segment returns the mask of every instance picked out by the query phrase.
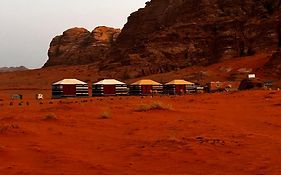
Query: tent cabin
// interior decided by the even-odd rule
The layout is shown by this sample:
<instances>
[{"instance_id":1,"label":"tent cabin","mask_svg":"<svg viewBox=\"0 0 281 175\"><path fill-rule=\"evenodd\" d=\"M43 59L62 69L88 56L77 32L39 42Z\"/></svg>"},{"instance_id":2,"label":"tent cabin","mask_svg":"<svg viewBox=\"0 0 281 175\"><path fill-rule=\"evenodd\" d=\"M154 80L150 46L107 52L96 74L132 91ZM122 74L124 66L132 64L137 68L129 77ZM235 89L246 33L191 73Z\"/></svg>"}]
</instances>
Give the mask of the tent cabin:
<instances>
[{"instance_id":1,"label":"tent cabin","mask_svg":"<svg viewBox=\"0 0 281 175\"><path fill-rule=\"evenodd\" d=\"M88 89L88 84L79 80L75 79L64 79L62 80L57 82L52 85L52 97L54 98L73 97L85 97L89 96Z\"/></svg>"},{"instance_id":2,"label":"tent cabin","mask_svg":"<svg viewBox=\"0 0 281 175\"><path fill-rule=\"evenodd\" d=\"M128 86L124 83L114 79L105 79L93 84L92 89L92 96L115 96L128 95L128 90L129 92Z\"/></svg>"},{"instance_id":3,"label":"tent cabin","mask_svg":"<svg viewBox=\"0 0 281 175\"><path fill-rule=\"evenodd\" d=\"M146 95L159 94L163 92L163 85L159 83L149 79L145 79L147 80L140 80L130 85L130 95Z\"/></svg>"},{"instance_id":4,"label":"tent cabin","mask_svg":"<svg viewBox=\"0 0 281 175\"><path fill-rule=\"evenodd\" d=\"M178 95L185 94L190 92L194 92L196 91L196 87L195 84L184 80L174 80L164 85L164 93L174 95Z\"/></svg>"}]
</instances>

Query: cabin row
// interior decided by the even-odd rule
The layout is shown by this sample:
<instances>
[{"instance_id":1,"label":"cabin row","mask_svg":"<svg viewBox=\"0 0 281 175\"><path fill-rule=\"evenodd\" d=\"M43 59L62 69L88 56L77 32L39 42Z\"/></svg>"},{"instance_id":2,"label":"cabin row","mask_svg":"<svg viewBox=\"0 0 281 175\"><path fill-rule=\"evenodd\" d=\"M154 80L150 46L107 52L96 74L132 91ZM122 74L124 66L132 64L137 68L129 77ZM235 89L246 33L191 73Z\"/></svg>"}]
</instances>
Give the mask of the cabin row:
<instances>
[{"instance_id":1,"label":"cabin row","mask_svg":"<svg viewBox=\"0 0 281 175\"><path fill-rule=\"evenodd\" d=\"M174 80L164 85L155 81L151 80L140 80L128 86L127 84L114 79L105 79L92 84L92 96L110 96L133 95L145 95L160 94L164 93L166 94L177 95L195 92L196 88L195 84L184 80ZM88 84L79 80L75 79L65 79L60 81L53 84L52 87L52 98L73 97L85 97L89 96L88 88L89 90Z\"/></svg>"}]
</instances>

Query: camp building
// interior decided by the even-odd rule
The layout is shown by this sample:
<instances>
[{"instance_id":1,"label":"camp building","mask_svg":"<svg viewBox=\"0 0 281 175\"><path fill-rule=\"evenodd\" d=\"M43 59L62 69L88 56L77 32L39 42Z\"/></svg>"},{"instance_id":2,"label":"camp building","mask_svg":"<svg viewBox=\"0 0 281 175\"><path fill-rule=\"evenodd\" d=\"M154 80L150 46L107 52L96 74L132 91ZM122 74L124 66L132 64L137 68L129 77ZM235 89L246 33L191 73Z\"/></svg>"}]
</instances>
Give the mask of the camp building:
<instances>
[{"instance_id":1,"label":"camp building","mask_svg":"<svg viewBox=\"0 0 281 175\"><path fill-rule=\"evenodd\" d=\"M183 80L174 80L170 82L166 84L165 84L164 88L164 92L167 94L176 95L186 94L187 93L194 92L196 91L196 87L194 83Z\"/></svg>"},{"instance_id":2,"label":"camp building","mask_svg":"<svg viewBox=\"0 0 281 175\"><path fill-rule=\"evenodd\" d=\"M149 79L143 79L145 80L140 80L130 85L130 95L146 95L159 94L163 92L163 85L159 83Z\"/></svg>"},{"instance_id":3,"label":"camp building","mask_svg":"<svg viewBox=\"0 0 281 175\"><path fill-rule=\"evenodd\" d=\"M113 79L105 79L93 84L92 89L92 96L113 96L118 95L116 96L123 95L128 95L128 91L129 91L127 84L124 83L120 81Z\"/></svg>"},{"instance_id":4,"label":"camp building","mask_svg":"<svg viewBox=\"0 0 281 175\"><path fill-rule=\"evenodd\" d=\"M84 97L89 96L88 89L88 84L79 80L75 79L64 79L62 80L52 84L52 97L54 98L73 97Z\"/></svg>"}]
</instances>

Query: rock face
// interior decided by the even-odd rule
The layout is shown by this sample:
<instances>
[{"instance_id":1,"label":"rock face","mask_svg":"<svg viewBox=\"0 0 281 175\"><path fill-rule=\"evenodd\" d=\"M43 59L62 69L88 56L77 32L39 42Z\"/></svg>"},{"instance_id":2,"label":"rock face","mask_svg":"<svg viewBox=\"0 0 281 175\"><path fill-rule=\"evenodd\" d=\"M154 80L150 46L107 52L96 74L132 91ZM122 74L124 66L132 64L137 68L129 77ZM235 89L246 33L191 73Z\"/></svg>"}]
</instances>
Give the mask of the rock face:
<instances>
[{"instance_id":1,"label":"rock face","mask_svg":"<svg viewBox=\"0 0 281 175\"><path fill-rule=\"evenodd\" d=\"M281 75L281 49L277 50L277 51L273 53L271 58L266 66L266 68L272 69L270 70L274 72L275 72L280 75Z\"/></svg>"},{"instance_id":2,"label":"rock face","mask_svg":"<svg viewBox=\"0 0 281 175\"><path fill-rule=\"evenodd\" d=\"M44 67L54 66L59 65L79 65L83 64L94 63L101 60L115 41L121 30L112 28L104 27L97 27L91 32L83 28L73 28L66 31L60 36L55 37L52 41L48 52L49 60L45 63Z\"/></svg>"},{"instance_id":3,"label":"rock face","mask_svg":"<svg viewBox=\"0 0 281 175\"><path fill-rule=\"evenodd\" d=\"M223 59L233 58L255 54L255 53L272 51L281 46L280 18L281 6L281 0L178 0L153 0L146 3L146 7L134 13L128 18L128 22L123 29L110 53L108 58L103 62L102 69L106 68L110 69L119 66L139 66L138 74L145 74L165 72L172 70L194 65L205 65L215 63Z\"/></svg>"},{"instance_id":4,"label":"rock face","mask_svg":"<svg viewBox=\"0 0 281 175\"><path fill-rule=\"evenodd\" d=\"M280 18L281 6L281 0L152 0L146 3L146 7L138 10L130 15L126 24L119 35L120 30L109 28L97 28L91 33L84 29L71 29L67 31L61 36L56 37L52 42L49 52L49 60L44 67L62 64L76 64L97 63L98 67L100 71L114 72L125 72L124 76L141 76L156 73L160 73L183 68L195 65L206 65L218 62L222 60L251 55L256 53L273 51L281 46L281 22Z\"/></svg>"}]
</instances>

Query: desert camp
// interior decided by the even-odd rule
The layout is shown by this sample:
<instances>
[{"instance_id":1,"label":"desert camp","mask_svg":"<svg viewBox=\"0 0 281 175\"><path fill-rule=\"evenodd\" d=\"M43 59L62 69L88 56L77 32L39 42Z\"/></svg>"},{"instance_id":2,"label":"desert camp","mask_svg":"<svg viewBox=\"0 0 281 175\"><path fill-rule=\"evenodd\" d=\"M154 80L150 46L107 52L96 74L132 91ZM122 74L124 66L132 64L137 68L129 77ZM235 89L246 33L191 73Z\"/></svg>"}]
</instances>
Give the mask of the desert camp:
<instances>
[{"instance_id":1,"label":"desert camp","mask_svg":"<svg viewBox=\"0 0 281 175\"><path fill-rule=\"evenodd\" d=\"M100 1L95 0L0 0L0 19L1 23L0 40L0 175L281 175L281 0L111 0Z\"/></svg>"},{"instance_id":2,"label":"desert camp","mask_svg":"<svg viewBox=\"0 0 281 175\"><path fill-rule=\"evenodd\" d=\"M115 79L103 79L97 82L92 84L92 89L91 89L93 97L104 96L137 96L160 95L183 95L195 93L200 93L204 92L208 93L223 92L231 92L241 90L245 90L249 89L258 88L263 89L267 87L272 88L272 81L269 87L268 82L263 82L256 78L247 78L240 82L236 81L227 81L223 82L217 81L213 81L209 82L204 85L197 84L187 81L183 79L176 79L169 82L163 85L162 84L150 79L142 79L135 82L130 85ZM83 97L88 97L90 89L88 84L79 80L75 79L65 79L52 84L52 98ZM256 82L260 82L256 85L253 85L249 82Z\"/></svg>"}]
</instances>

